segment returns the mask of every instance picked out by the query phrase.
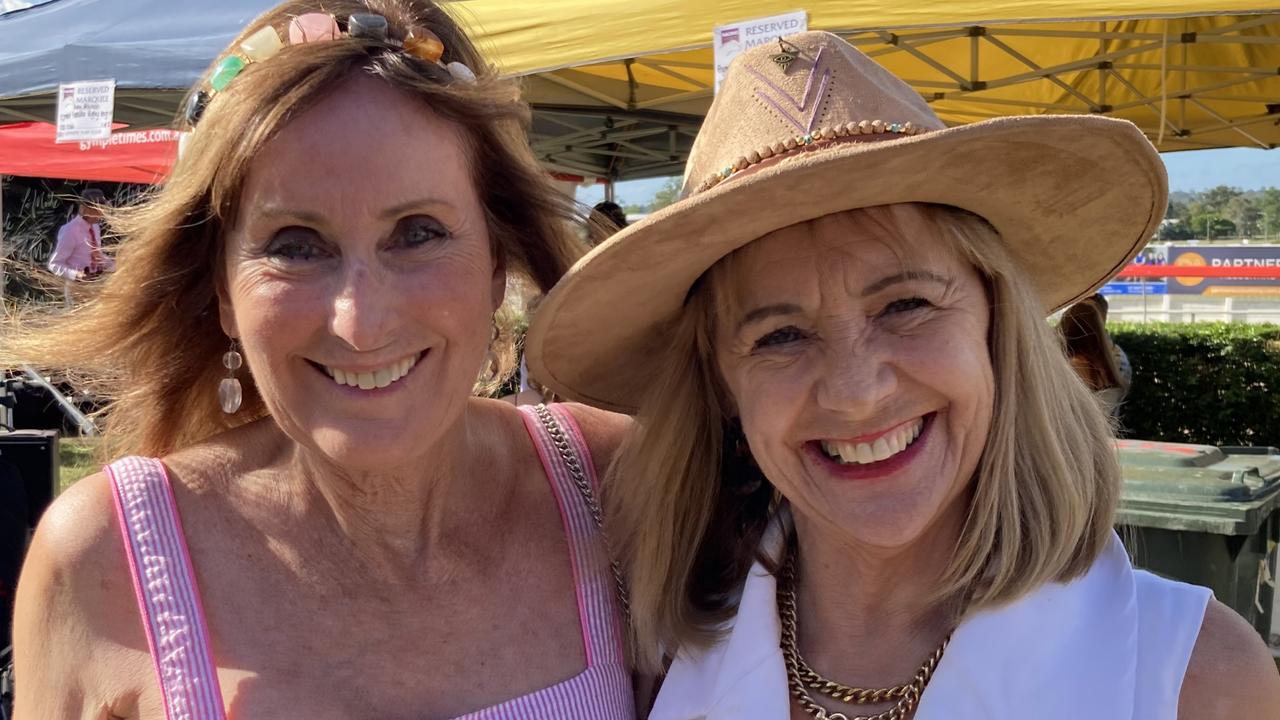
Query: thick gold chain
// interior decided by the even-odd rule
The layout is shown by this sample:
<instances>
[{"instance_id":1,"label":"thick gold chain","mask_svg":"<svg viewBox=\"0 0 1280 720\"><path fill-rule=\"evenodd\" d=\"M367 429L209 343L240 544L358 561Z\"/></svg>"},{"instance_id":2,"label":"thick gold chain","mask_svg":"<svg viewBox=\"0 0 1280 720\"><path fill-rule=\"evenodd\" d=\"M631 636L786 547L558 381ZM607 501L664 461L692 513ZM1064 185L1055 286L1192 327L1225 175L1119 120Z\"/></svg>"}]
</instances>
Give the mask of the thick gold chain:
<instances>
[{"instance_id":1,"label":"thick gold chain","mask_svg":"<svg viewBox=\"0 0 1280 720\"><path fill-rule=\"evenodd\" d=\"M810 668L800 655L797 643L797 617L794 587L795 583L794 552L790 552L779 579L777 598L782 629L781 646L788 675L789 688L800 707L818 720L905 720L912 714L950 639L946 638L917 671L911 683L888 688L865 689L848 686L824 678ZM852 717L840 712L830 712L816 703L809 693L809 688L844 703L859 704L873 704L896 700L894 707L875 715Z\"/></svg>"}]
</instances>

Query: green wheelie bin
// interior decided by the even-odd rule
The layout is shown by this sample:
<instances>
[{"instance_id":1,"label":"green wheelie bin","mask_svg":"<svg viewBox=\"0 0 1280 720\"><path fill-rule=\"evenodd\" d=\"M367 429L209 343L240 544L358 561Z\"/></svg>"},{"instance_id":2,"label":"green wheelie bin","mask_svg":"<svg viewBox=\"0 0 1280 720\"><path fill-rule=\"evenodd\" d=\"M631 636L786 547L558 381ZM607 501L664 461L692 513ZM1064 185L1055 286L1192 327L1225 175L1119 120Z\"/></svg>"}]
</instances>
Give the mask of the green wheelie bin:
<instances>
[{"instance_id":1,"label":"green wheelie bin","mask_svg":"<svg viewBox=\"0 0 1280 720\"><path fill-rule=\"evenodd\" d=\"M1121 536L1136 565L1163 576L1211 588L1217 599L1240 613L1276 651L1280 646L1274 633L1280 633L1280 619L1273 619L1277 546L1280 541L1280 451L1273 447L1222 447L1121 439L1117 444L1125 484L1117 520Z\"/></svg>"}]
</instances>

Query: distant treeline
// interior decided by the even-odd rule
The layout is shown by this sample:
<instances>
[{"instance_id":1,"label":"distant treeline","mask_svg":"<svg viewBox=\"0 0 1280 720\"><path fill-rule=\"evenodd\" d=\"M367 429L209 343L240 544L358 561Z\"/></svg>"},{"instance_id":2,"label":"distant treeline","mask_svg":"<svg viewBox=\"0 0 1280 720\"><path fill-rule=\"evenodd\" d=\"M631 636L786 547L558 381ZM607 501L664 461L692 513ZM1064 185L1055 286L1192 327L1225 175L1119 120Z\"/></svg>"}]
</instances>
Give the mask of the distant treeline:
<instances>
[{"instance_id":1,"label":"distant treeline","mask_svg":"<svg viewBox=\"0 0 1280 720\"><path fill-rule=\"evenodd\" d=\"M1211 239L1274 239L1280 232L1280 189L1274 188L1247 191L1224 185L1200 192L1179 191L1171 193L1166 218L1158 233L1159 240Z\"/></svg>"}]
</instances>

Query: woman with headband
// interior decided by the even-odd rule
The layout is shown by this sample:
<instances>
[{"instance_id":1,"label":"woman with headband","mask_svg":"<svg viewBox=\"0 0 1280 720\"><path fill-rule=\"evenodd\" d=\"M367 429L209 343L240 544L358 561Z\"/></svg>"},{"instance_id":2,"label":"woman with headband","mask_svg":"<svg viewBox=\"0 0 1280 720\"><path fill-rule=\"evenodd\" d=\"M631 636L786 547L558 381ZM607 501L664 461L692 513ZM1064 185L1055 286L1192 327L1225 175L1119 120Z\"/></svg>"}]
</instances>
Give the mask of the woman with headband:
<instances>
[{"instance_id":1,"label":"woman with headband","mask_svg":"<svg viewBox=\"0 0 1280 720\"><path fill-rule=\"evenodd\" d=\"M498 78L447 12L430 0L285 2L253 22L216 62L185 108L190 133L173 173L146 203L119 214L121 267L78 312L6 327L0 359L73 369L112 396L105 441L126 456L61 495L38 528L18 593L16 632L17 715L24 718L465 718L477 720L632 718L633 711L616 581L597 533L593 483L623 428L621 419L579 405L535 410L475 397L502 382L513 361L495 314L512 275L547 291L575 259L571 209L535 162L523 131L528 112L512 82Z\"/></svg>"}]
</instances>

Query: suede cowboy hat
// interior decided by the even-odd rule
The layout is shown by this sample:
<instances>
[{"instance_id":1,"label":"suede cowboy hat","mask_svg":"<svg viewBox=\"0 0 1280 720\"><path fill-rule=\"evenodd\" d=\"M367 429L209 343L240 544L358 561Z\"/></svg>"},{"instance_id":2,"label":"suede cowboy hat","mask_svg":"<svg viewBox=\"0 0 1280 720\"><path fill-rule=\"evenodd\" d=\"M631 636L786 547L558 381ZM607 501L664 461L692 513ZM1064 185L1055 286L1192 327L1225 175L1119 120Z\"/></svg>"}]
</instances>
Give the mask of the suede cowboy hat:
<instances>
[{"instance_id":1,"label":"suede cowboy hat","mask_svg":"<svg viewBox=\"0 0 1280 720\"><path fill-rule=\"evenodd\" d=\"M1130 261L1151 238L1163 216L1167 198L1166 172L1153 146L1131 122L1098 116L1077 115L1005 117L948 128L916 91L835 35L810 31L745 51L732 65L696 139L688 162L681 200L614 235L578 262L542 302L526 341L526 359L533 376L559 394L605 409L633 413L644 395L652 364L665 357L669 326L681 310L692 284L718 260L771 231L827 215L857 208L905 202L926 202L953 206L981 216L995 228L1031 280L1047 315L1093 293Z\"/></svg>"}]
</instances>

